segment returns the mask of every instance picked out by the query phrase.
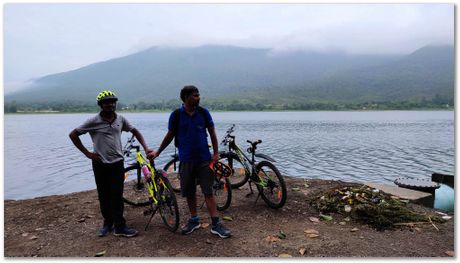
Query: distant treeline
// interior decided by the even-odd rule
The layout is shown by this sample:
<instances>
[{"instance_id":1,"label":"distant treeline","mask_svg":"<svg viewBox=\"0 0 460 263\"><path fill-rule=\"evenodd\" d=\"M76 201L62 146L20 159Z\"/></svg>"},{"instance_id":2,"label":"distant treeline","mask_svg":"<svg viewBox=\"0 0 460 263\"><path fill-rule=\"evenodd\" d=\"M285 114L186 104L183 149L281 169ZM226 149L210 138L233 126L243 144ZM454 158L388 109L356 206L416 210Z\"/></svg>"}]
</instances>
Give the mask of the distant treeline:
<instances>
[{"instance_id":1,"label":"distant treeline","mask_svg":"<svg viewBox=\"0 0 460 263\"><path fill-rule=\"evenodd\" d=\"M298 102L288 103L265 103L240 102L236 99L229 102L211 101L202 103L204 107L214 111L265 111L304 110L308 111L321 110L341 111L346 110L404 110L427 109L453 109L454 105L454 99L447 100L437 96L431 100L423 99L415 101L381 102L347 103L329 102L331 103L319 102L308 102L302 103ZM5 103L4 108L4 113L39 112L64 112L68 113L79 112L96 112L101 109L94 103L88 103L68 101L44 103L18 103L15 101ZM117 107L118 111L136 112L143 111L171 111L179 107L182 103L178 100L170 100L161 102L151 103L141 102L134 104L130 104L118 103Z\"/></svg>"}]
</instances>

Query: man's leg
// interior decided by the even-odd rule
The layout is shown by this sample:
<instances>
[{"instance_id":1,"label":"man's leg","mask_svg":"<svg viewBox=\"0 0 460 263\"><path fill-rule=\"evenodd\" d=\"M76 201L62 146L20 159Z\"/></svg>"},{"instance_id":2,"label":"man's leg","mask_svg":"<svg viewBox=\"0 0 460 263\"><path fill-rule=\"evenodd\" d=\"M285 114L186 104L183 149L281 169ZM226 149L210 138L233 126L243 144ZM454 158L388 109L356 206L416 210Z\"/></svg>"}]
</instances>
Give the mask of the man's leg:
<instances>
[{"instance_id":1,"label":"man's leg","mask_svg":"<svg viewBox=\"0 0 460 263\"><path fill-rule=\"evenodd\" d=\"M111 169L112 171L110 179L110 187L111 211L114 222L116 228L124 228L126 223L126 222L123 216L124 207L123 198L122 200L123 195L124 179L124 166L123 161L120 161L111 165Z\"/></svg>"},{"instance_id":2,"label":"man's leg","mask_svg":"<svg viewBox=\"0 0 460 263\"><path fill-rule=\"evenodd\" d=\"M218 235L222 238L226 238L231 236L231 231L224 227L220 221L219 223L219 218L216 204L213 192L214 174L209 167L209 161L200 163L198 174L202 191L205 197L205 201L212 221L211 233Z\"/></svg>"},{"instance_id":3,"label":"man's leg","mask_svg":"<svg viewBox=\"0 0 460 263\"><path fill-rule=\"evenodd\" d=\"M182 230L182 234L191 234L194 230L199 229L201 225L199 221L199 217L197 215L197 209L196 186L196 179L194 175L194 163L187 163L181 162L179 170L180 176L181 192L182 196L186 198L190 213L191 217L188 221L186 225Z\"/></svg>"},{"instance_id":4,"label":"man's leg","mask_svg":"<svg viewBox=\"0 0 460 263\"><path fill-rule=\"evenodd\" d=\"M205 194L205 200L209 214L210 214L211 218L214 217L218 217L218 214L216 202L213 194Z\"/></svg>"},{"instance_id":5,"label":"man's leg","mask_svg":"<svg viewBox=\"0 0 460 263\"><path fill-rule=\"evenodd\" d=\"M99 229L98 235L102 237L106 235L112 229L114 221L110 206L110 199L109 176L107 168L104 164L93 160L92 165L96 183L99 202L100 208L101 213L104 219L104 223L101 229Z\"/></svg>"},{"instance_id":6,"label":"man's leg","mask_svg":"<svg viewBox=\"0 0 460 263\"><path fill-rule=\"evenodd\" d=\"M110 193L111 199L111 211L113 215L115 227L114 232L115 236L133 237L139 234L137 230L130 228L126 227L126 222L123 216L124 206L123 198L124 176L124 165L123 161L120 161L111 165L112 172L111 175L111 189Z\"/></svg>"},{"instance_id":7,"label":"man's leg","mask_svg":"<svg viewBox=\"0 0 460 263\"><path fill-rule=\"evenodd\" d=\"M192 217L197 216L197 199L196 194L194 194L186 197L187 202L190 213Z\"/></svg>"}]
</instances>

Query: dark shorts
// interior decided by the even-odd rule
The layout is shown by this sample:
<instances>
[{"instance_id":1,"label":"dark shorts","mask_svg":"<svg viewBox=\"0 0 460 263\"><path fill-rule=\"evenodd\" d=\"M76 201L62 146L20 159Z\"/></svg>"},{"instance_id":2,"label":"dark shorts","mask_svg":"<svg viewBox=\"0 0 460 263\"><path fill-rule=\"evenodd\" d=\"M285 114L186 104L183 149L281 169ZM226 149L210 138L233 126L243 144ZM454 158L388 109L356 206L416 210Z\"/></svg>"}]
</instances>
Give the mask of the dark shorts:
<instances>
[{"instance_id":1,"label":"dark shorts","mask_svg":"<svg viewBox=\"0 0 460 263\"><path fill-rule=\"evenodd\" d=\"M179 171L180 175L181 193L183 197L194 195L196 192L197 179L200 186L203 194L207 195L211 195L213 193L212 189L213 181L214 180L212 170L209 168L210 160L206 161L200 162L180 162Z\"/></svg>"}]
</instances>

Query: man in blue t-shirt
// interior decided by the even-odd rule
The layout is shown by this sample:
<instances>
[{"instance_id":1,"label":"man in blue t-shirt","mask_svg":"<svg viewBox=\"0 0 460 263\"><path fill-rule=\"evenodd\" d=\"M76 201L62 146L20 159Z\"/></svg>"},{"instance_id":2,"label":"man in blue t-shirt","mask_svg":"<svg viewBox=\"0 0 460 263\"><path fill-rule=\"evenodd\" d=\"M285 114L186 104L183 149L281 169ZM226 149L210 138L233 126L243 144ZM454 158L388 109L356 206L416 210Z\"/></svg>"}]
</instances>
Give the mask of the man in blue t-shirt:
<instances>
[{"instance_id":1,"label":"man in blue t-shirt","mask_svg":"<svg viewBox=\"0 0 460 263\"><path fill-rule=\"evenodd\" d=\"M212 188L214 176L209 166L211 161L219 161L218 146L217 139L212 118L208 110L199 106L200 96L198 89L194 86L185 86L181 91L180 96L183 103L182 107L172 113L169 118L168 131L157 151L150 152L147 157L156 158L170 144L174 137L176 137L180 163L179 171L180 175L182 196L186 197L191 216L187 224L182 230L182 234L189 234L201 226L197 212L196 183L197 179L199 180L202 192L205 196L205 200L212 222L211 233L218 235L222 238L230 237L231 233L219 220L216 203L213 194ZM206 129L209 133L213 148L213 155L210 154L208 145Z\"/></svg>"}]
</instances>

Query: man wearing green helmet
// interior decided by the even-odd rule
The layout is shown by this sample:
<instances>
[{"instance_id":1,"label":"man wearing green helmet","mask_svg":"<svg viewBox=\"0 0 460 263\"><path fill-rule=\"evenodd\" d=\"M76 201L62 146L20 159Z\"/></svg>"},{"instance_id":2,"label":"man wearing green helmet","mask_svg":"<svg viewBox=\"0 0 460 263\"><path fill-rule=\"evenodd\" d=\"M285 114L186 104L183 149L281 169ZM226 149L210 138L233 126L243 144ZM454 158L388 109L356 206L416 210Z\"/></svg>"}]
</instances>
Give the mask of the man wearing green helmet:
<instances>
[{"instance_id":1,"label":"man wearing green helmet","mask_svg":"<svg viewBox=\"0 0 460 263\"><path fill-rule=\"evenodd\" d=\"M127 227L123 216L124 204L122 199L124 182L124 162L121 139L121 135L122 131L131 132L138 140L147 154L152 151L147 145L141 133L122 116L115 113L116 108L117 96L111 91L106 90L98 94L96 98L101 110L98 114L87 120L81 125L72 131L69 136L75 146L88 158L92 160L92 166L95 178L99 200L101 213L104 219L103 226L99 229L98 234L101 237L107 235L112 229L115 236L133 237L137 235L139 231ZM82 143L79 136L89 132L93 143L94 152L89 151Z\"/></svg>"}]
</instances>

